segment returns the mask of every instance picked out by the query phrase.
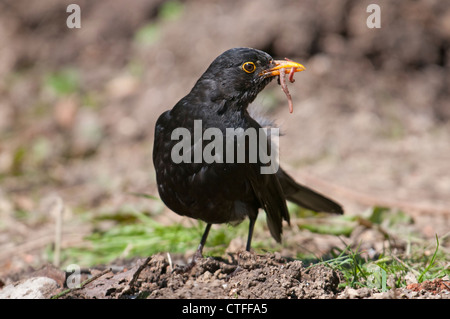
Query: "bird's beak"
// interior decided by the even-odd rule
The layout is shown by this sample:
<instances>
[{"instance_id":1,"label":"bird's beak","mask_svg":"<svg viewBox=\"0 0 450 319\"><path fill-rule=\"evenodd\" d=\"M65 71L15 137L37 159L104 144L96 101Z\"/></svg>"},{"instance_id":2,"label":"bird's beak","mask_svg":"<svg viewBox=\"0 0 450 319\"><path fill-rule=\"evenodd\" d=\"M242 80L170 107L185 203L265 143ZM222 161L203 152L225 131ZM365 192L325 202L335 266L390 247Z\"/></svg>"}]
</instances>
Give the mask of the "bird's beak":
<instances>
[{"instance_id":1,"label":"bird's beak","mask_svg":"<svg viewBox=\"0 0 450 319\"><path fill-rule=\"evenodd\" d=\"M265 70L260 73L260 75L266 77L270 77L280 75L280 69L285 69L285 73L288 74L292 72L300 72L305 70L306 68L301 64L287 59L285 60L274 60L273 63L275 66L269 69Z\"/></svg>"}]
</instances>

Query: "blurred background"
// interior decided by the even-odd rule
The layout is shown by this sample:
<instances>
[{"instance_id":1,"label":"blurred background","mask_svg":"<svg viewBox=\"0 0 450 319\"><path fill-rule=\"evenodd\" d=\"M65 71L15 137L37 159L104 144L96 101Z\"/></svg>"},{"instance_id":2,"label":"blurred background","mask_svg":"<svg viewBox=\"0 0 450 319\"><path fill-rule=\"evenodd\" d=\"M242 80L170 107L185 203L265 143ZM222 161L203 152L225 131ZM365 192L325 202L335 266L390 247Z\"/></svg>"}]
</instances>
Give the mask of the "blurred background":
<instances>
[{"instance_id":1,"label":"blurred background","mask_svg":"<svg viewBox=\"0 0 450 319\"><path fill-rule=\"evenodd\" d=\"M61 264L74 262L78 246L93 250L95 236L117 226L138 224L150 216L161 225L194 225L166 209L158 198L152 161L153 129L157 117L186 95L213 59L227 49L241 46L259 48L279 59L287 57L306 65L306 71L296 75L296 83L289 85L294 104L294 114L289 114L285 96L274 80L251 106L277 121L284 135L280 140L281 163L296 179L342 202L349 216L359 215L377 206L404 212L420 237L434 240L435 235L445 236L440 245L449 246L450 213L450 2L434 0L407 1L305 0L214 1L208 0L59 1L53 0L27 1L4 0L0 2L0 276L49 262ZM67 5L77 3L81 9L81 29L71 29L66 26ZM369 29L366 24L369 3L377 3L381 9L381 28ZM127 257L134 246L119 246L120 256ZM201 226L192 237L194 250L200 237ZM313 240L304 230L295 240ZM135 235L149 235L141 228Z\"/></svg>"}]
</instances>

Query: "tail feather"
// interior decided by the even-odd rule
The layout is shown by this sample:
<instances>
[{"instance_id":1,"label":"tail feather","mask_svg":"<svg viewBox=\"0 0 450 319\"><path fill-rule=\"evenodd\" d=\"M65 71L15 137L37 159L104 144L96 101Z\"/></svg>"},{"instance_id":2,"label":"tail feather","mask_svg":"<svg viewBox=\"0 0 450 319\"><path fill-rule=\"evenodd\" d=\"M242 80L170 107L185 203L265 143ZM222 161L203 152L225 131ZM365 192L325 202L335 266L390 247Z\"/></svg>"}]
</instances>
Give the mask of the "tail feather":
<instances>
[{"instance_id":1,"label":"tail feather","mask_svg":"<svg viewBox=\"0 0 450 319\"><path fill-rule=\"evenodd\" d=\"M318 212L323 212L339 214L343 214L343 210L341 205L334 201L324 196L319 193L300 184L299 184L294 180L285 172L280 168L277 173L277 176L280 182L280 184L286 197L286 199L302 207Z\"/></svg>"}]
</instances>

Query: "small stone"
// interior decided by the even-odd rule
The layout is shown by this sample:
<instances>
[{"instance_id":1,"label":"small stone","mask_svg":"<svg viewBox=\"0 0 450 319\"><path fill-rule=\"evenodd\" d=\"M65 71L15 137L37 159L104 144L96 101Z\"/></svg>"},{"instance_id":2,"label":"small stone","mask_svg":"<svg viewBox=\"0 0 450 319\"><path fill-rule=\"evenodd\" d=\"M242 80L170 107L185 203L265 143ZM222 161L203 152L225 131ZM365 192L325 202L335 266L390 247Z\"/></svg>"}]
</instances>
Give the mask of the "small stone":
<instances>
[{"instance_id":1,"label":"small stone","mask_svg":"<svg viewBox=\"0 0 450 319\"><path fill-rule=\"evenodd\" d=\"M51 297L58 288L57 282L51 278L45 277L34 277L23 281L5 286L0 292L0 299L46 299Z\"/></svg>"}]
</instances>

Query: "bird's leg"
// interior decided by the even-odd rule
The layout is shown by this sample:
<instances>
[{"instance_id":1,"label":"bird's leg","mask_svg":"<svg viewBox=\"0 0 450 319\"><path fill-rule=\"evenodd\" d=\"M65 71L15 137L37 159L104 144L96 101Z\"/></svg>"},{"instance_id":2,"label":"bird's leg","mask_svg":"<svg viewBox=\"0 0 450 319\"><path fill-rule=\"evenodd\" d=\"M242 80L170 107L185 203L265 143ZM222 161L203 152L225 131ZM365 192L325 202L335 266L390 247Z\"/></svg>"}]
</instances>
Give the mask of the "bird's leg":
<instances>
[{"instance_id":1,"label":"bird's leg","mask_svg":"<svg viewBox=\"0 0 450 319\"><path fill-rule=\"evenodd\" d=\"M188 272L196 265L196 261L204 256L202 254L203 248L206 242L212 224L207 224L207 225L203 234L199 245L190 263L183 267L178 268L176 271L180 273L183 273Z\"/></svg>"},{"instance_id":2,"label":"bird's leg","mask_svg":"<svg viewBox=\"0 0 450 319\"><path fill-rule=\"evenodd\" d=\"M194 255L192 261L190 262L195 264L195 262L196 260L201 258L203 257L202 252L208 236L212 224L207 224L207 225L203 234L199 245L195 254Z\"/></svg>"},{"instance_id":3,"label":"bird's leg","mask_svg":"<svg viewBox=\"0 0 450 319\"><path fill-rule=\"evenodd\" d=\"M250 218L249 225L248 238L247 240L246 251L250 252L251 244L253 233L254 228L256 220L257 219L254 219Z\"/></svg>"}]
</instances>

